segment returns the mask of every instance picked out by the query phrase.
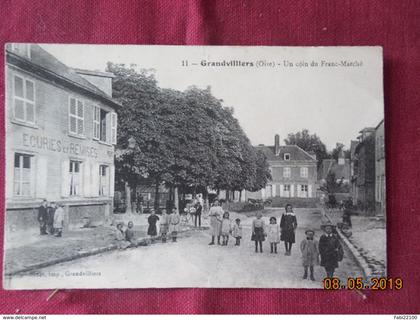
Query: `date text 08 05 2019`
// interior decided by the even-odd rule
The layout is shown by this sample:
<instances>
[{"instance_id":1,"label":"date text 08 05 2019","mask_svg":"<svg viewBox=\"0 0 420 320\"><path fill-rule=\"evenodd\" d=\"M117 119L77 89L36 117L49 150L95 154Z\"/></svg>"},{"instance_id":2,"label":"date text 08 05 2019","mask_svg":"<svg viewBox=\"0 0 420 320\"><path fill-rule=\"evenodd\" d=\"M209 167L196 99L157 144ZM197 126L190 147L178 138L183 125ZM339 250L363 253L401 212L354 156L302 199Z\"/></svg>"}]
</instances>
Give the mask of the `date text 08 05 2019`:
<instances>
[{"instance_id":1,"label":"date text 08 05 2019","mask_svg":"<svg viewBox=\"0 0 420 320\"><path fill-rule=\"evenodd\" d=\"M323 282L324 289L331 290L338 290L342 289L357 290L367 289L376 290L401 290L403 287L403 282L402 278L388 278L382 277L376 278L372 278L368 281L366 281L362 278L355 278L349 277L346 282L342 282L339 278L325 278Z\"/></svg>"}]
</instances>

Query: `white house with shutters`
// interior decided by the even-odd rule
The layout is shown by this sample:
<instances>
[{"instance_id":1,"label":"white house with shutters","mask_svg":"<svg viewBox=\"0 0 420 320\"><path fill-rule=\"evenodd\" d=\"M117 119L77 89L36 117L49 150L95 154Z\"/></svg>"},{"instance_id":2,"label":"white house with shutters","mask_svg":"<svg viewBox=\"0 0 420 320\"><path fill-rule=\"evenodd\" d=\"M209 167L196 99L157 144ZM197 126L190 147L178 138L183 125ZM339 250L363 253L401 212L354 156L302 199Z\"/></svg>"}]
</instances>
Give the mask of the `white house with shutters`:
<instances>
[{"instance_id":1,"label":"white house with shutters","mask_svg":"<svg viewBox=\"0 0 420 320\"><path fill-rule=\"evenodd\" d=\"M247 192L247 198L262 199L268 199L277 197L282 198L316 198L317 182L317 162L315 154L309 153L296 145L280 145L280 139L279 135L275 135L274 144L273 146L258 145L256 148L265 154L271 171L272 180L267 183L266 187L256 192Z\"/></svg>"},{"instance_id":2,"label":"white house with shutters","mask_svg":"<svg viewBox=\"0 0 420 320\"><path fill-rule=\"evenodd\" d=\"M65 204L68 225L77 225L85 218L89 218L94 223L101 223L112 213L114 188L114 147L117 137L117 115L115 111L122 106L112 96L112 73L73 69L62 63L40 46L32 44L8 44L6 48L6 201L7 225L16 229L30 227L32 222L36 223L36 209L44 198L51 202L59 202Z\"/></svg>"}]
</instances>

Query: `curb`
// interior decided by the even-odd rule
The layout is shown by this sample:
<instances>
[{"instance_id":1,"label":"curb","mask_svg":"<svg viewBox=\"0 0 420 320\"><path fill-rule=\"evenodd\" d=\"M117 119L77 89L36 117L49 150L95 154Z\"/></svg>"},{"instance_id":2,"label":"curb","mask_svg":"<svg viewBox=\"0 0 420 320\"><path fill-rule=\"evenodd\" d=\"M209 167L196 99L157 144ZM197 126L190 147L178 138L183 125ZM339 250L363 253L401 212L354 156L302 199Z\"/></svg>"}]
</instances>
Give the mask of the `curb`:
<instances>
[{"instance_id":1,"label":"curb","mask_svg":"<svg viewBox=\"0 0 420 320\"><path fill-rule=\"evenodd\" d=\"M81 251L77 254L44 262L31 265L27 267L11 272L5 273L4 276L9 277L24 273L30 272L36 270L57 264L72 261L78 259L103 253L119 249L118 244L113 244L108 246L94 249L87 251ZM136 248L142 246L147 246L151 243L149 237L138 238L138 242L136 246L131 248ZM178 231L178 235L179 234L194 230L206 230L210 227L204 227L196 228L190 227L186 230ZM161 238L160 236L153 238L156 240L160 240Z\"/></svg>"},{"instance_id":2,"label":"curb","mask_svg":"<svg viewBox=\"0 0 420 320\"><path fill-rule=\"evenodd\" d=\"M355 259L357 263L362 270L366 278L368 278L372 275L372 271L368 265L364 257L360 254L356 248L341 231L337 227L336 229L337 233L342 241L350 251ZM331 218L330 218L326 212L324 212L325 218L326 216L330 223L333 223Z\"/></svg>"}]
</instances>

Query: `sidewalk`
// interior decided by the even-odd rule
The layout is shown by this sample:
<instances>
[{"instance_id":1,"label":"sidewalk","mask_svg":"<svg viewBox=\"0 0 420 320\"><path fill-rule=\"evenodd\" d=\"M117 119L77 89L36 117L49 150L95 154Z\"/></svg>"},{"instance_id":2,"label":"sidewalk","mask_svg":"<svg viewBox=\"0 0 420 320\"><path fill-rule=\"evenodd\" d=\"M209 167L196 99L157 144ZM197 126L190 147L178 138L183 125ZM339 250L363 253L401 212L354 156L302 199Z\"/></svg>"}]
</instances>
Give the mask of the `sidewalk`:
<instances>
[{"instance_id":1,"label":"sidewalk","mask_svg":"<svg viewBox=\"0 0 420 320\"><path fill-rule=\"evenodd\" d=\"M122 215L114 215L112 225L108 226L100 226L93 228L84 228L63 232L63 238L58 238L48 235L40 236L37 229L32 229L25 234L24 232L16 233L8 236L6 240L4 270L5 275L11 275L22 272L33 271L47 266L72 260L108 251L115 250L118 248L115 238L115 226L117 222L124 222L125 227L128 221L133 221L134 225L135 237L146 244L147 234L147 219L148 215ZM191 230L191 226L182 226L180 232Z\"/></svg>"},{"instance_id":2,"label":"sidewalk","mask_svg":"<svg viewBox=\"0 0 420 320\"><path fill-rule=\"evenodd\" d=\"M365 260L369 268L372 271L371 276L384 276L386 273L386 224L384 220L376 217L362 216L351 216L352 226L352 234L348 238L349 242L354 246L359 253ZM334 224L342 222L342 211L338 210L334 210L327 213Z\"/></svg>"}]
</instances>

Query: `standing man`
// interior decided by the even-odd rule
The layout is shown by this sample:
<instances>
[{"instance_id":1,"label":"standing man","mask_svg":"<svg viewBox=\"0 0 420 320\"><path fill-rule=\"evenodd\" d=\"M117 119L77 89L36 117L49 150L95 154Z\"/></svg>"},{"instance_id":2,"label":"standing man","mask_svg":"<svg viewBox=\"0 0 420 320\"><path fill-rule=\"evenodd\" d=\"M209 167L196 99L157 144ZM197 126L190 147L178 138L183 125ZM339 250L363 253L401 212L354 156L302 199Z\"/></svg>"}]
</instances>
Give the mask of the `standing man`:
<instances>
[{"instance_id":1,"label":"standing man","mask_svg":"<svg viewBox=\"0 0 420 320\"><path fill-rule=\"evenodd\" d=\"M55 207L55 209L53 221L53 226L55 234L55 237L62 237L62 232L64 225L64 205L62 204L57 204Z\"/></svg>"},{"instance_id":2,"label":"standing man","mask_svg":"<svg viewBox=\"0 0 420 320\"><path fill-rule=\"evenodd\" d=\"M47 212L46 227L47 233L51 235L54 235L54 226L53 228L54 221L54 217L55 211L57 207L55 203L53 202L51 202L47 207Z\"/></svg>"},{"instance_id":3,"label":"standing man","mask_svg":"<svg viewBox=\"0 0 420 320\"><path fill-rule=\"evenodd\" d=\"M194 223L196 228L197 226L197 219L198 221L198 226L201 227L201 220L202 210L203 208L200 202L198 200L195 206L195 218Z\"/></svg>"},{"instance_id":4,"label":"standing man","mask_svg":"<svg viewBox=\"0 0 420 320\"><path fill-rule=\"evenodd\" d=\"M325 269L328 278L332 278L334 275L335 269L338 268L338 262L343 260L343 249L341 244L337 236L333 232L333 228L332 224L326 224L324 227L325 233L320 237L319 244L319 251L321 258L321 264Z\"/></svg>"},{"instance_id":5,"label":"standing man","mask_svg":"<svg viewBox=\"0 0 420 320\"><path fill-rule=\"evenodd\" d=\"M48 216L48 204L47 199L43 199L41 206L38 209L38 220L40 228L40 235L47 235L48 233L46 231Z\"/></svg>"},{"instance_id":6,"label":"standing man","mask_svg":"<svg viewBox=\"0 0 420 320\"><path fill-rule=\"evenodd\" d=\"M212 239L209 245L214 245L215 243L215 238L217 235L217 239L219 246L220 244L220 237L221 225L222 217L224 212L218 200L215 200L212 207L210 208L209 213L210 220L211 232Z\"/></svg>"}]
</instances>

